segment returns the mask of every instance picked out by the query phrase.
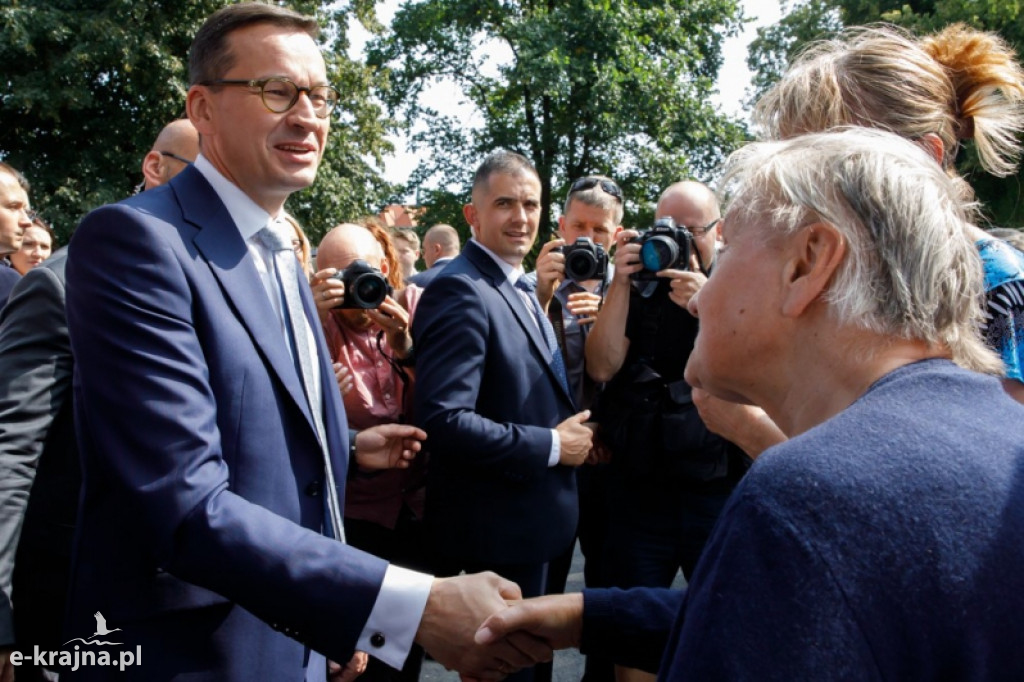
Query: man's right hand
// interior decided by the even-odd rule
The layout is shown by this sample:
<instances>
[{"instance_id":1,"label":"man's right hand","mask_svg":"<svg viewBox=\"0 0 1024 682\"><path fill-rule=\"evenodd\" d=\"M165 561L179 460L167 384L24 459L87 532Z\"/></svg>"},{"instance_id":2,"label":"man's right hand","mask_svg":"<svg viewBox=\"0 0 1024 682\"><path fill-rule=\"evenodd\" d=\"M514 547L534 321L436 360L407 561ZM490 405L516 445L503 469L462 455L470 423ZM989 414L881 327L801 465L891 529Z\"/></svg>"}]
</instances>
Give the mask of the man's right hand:
<instances>
[{"instance_id":1,"label":"man's right hand","mask_svg":"<svg viewBox=\"0 0 1024 682\"><path fill-rule=\"evenodd\" d=\"M619 232L616 237L613 284L629 286L631 275L644 270L640 257L641 244L630 242L640 235L636 230L627 229Z\"/></svg>"},{"instance_id":2,"label":"man's right hand","mask_svg":"<svg viewBox=\"0 0 1024 682\"><path fill-rule=\"evenodd\" d=\"M535 266L535 272L537 279L536 294L542 308L546 311L555 291L565 277L564 270L564 255L559 251L554 250L566 245L563 239L554 239L543 245L538 255Z\"/></svg>"},{"instance_id":3,"label":"man's right hand","mask_svg":"<svg viewBox=\"0 0 1024 682\"><path fill-rule=\"evenodd\" d=\"M339 271L334 268L326 268L315 273L311 284L311 288L318 315L323 324L326 320L331 310L344 302L345 287L341 281L332 277Z\"/></svg>"},{"instance_id":4,"label":"man's right hand","mask_svg":"<svg viewBox=\"0 0 1024 682\"><path fill-rule=\"evenodd\" d=\"M387 423L373 426L359 431L355 438L357 464L367 470L405 469L410 467L412 461L420 450L427 435L423 430L411 425L394 423Z\"/></svg>"},{"instance_id":5,"label":"man's right hand","mask_svg":"<svg viewBox=\"0 0 1024 682\"><path fill-rule=\"evenodd\" d=\"M559 463L568 466L578 466L585 461L593 446L593 441L596 424L586 424L591 414L589 410L585 410L561 422L556 428L559 438Z\"/></svg>"},{"instance_id":6,"label":"man's right hand","mask_svg":"<svg viewBox=\"0 0 1024 682\"><path fill-rule=\"evenodd\" d=\"M531 635L520 633L488 645L476 645L474 638L481 623L491 615L508 607L508 602L521 600L521 592L518 585L490 572L434 580L415 639L432 657L447 669L456 669L464 680L499 680L511 673L538 663L551 660L552 654L550 647Z\"/></svg>"}]
</instances>

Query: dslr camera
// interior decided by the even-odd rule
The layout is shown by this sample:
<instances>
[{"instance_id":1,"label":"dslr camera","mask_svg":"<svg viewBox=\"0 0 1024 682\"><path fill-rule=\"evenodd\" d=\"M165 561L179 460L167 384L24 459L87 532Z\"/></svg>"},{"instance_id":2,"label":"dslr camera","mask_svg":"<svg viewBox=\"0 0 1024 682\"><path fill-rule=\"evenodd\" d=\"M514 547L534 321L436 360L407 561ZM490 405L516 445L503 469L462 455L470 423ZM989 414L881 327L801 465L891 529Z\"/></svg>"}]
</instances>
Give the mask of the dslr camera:
<instances>
[{"instance_id":1,"label":"dslr camera","mask_svg":"<svg viewBox=\"0 0 1024 682\"><path fill-rule=\"evenodd\" d=\"M656 272L665 269L688 269L693 246L693 234L685 227L677 227L671 216L657 219L653 226L631 241L641 245L640 256L644 269L630 275L634 280L651 281L657 279Z\"/></svg>"},{"instance_id":2,"label":"dslr camera","mask_svg":"<svg viewBox=\"0 0 1024 682\"><path fill-rule=\"evenodd\" d=\"M604 279L607 273L608 257L603 247L594 243L589 237L580 237L573 244L560 247L556 250L564 254L564 260L565 273L568 278L578 282L594 279Z\"/></svg>"},{"instance_id":3,"label":"dslr camera","mask_svg":"<svg viewBox=\"0 0 1024 682\"><path fill-rule=\"evenodd\" d=\"M341 281L345 287L344 301L334 308L351 309L377 309L386 298L394 291L381 271L371 266L364 260L358 259L350 263L348 267L337 272L332 278Z\"/></svg>"}]
</instances>

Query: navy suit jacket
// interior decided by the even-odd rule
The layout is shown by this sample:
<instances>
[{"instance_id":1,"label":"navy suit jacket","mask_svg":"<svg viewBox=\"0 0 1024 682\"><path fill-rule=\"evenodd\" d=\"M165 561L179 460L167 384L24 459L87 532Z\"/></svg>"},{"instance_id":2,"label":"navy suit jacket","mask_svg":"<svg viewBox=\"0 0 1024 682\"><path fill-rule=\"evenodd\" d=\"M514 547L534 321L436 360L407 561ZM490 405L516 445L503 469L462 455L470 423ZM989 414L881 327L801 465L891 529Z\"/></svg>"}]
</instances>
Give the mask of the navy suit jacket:
<instances>
[{"instance_id":1,"label":"navy suit jacket","mask_svg":"<svg viewBox=\"0 0 1024 682\"><path fill-rule=\"evenodd\" d=\"M429 286L420 301L412 327L417 355L416 419L427 434L430 454L425 519L435 547L445 558L487 563L542 563L566 552L576 530L578 510L573 468L561 465L547 467L553 427L576 412L571 397L562 389L550 364L551 355L530 311L495 262L472 241Z\"/></svg>"},{"instance_id":2,"label":"navy suit jacket","mask_svg":"<svg viewBox=\"0 0 1024 682\"><path fill-rule=\"evenodd\" d=\"M243 239L225 207L202 174L191 166L166 185L89 213L75 232L67 269L67 314L75 362L74 401L82 464L83 484L66 636L88 638L98 610L126 645L141 644L144 667L127 669L139 679L302 680L306 644L341 662L348 660L378 594L387 563L319 534L324 519L322 455L301 383L280 326ZM347 435L342 404L308 287L300 286L307 317L318 344L327 440L342 499L347 466ZM80 669L82 677L105 674L102 668Z\"/></svg>"},{"instance_id":3,"label":"navy suit jacket","mask_svg":"<svg viewBox=\"0 0 1024 682\"><path fill-rule=\"evenodd\" d=\"M417 273L406 279L408 284L415 284L420 287L425 289L427 285L431 283L455 257L439 258L431 267L421 272Z\"/></svg>"}]
</instances>

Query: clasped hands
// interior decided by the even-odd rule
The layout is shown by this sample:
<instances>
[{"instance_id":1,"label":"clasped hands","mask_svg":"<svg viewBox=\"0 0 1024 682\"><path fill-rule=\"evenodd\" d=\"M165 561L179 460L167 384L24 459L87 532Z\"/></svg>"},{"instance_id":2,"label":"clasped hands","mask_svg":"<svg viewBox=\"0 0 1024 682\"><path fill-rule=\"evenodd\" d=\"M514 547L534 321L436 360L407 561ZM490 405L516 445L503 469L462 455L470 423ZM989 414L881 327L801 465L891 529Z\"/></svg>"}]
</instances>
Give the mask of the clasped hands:
<instances>
[{"instance_id":1,"label":"clasped hands","mask_svg":"<svg viewBox=\"0 0 1024 682\"><path fill-rule=\"evenodd\" d=\"M447 669L455 669L466 682L499 680L514 672L552 659L554 649L579 645L583 603L581 594L558 595L523 601L518 585L493 573L488 572L440 579L434 581L415 640Z\"/></svg>"}]
</instances>

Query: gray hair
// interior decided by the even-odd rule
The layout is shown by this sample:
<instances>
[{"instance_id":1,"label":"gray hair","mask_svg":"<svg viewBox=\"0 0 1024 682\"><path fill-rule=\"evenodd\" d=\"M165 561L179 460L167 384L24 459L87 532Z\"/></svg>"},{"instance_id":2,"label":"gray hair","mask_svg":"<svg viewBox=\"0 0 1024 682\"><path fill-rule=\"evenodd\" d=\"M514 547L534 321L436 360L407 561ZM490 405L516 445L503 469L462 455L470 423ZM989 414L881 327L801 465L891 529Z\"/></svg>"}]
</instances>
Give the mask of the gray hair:
<instances>
[{"instance_id":1,"label":"gray hair","mask_svg":"<svg viewBox=\"0 0 1024 682\"><path fill-rule=\"evenodd\" d=\"M953 361L967 368L998 375L1004 372L999 358L983 343L979 331L982 313L983 277L980 261L965 228L968 207L959 196L957 186L919 146L890 133L861 128L799 136L786 141L751 144L730 156L722 184L728 194L725 220L734 231L757 224L766 230L766 239L791 234L815 222L826 222L840 231L848 249L824 297L836 321L880 334L949 348Z\"/></svg>"},{"instance_id":2,"label":"gray hair","mask_svg":"<svg viewBox=\"0 0 1024 682\"><path fill-rule=\"evenodd\" d=\"M568 194L563 206L563 215L568 215L572 202L577 201L585 205L591 206L611 213L612 220L615 225L621 224L624 212L624 199L617 198L607 192L599 184L584 190L579 190ZM618 186L612 178L601 175L586 176L610 182Z\"/></svg>"}]
</instances>

